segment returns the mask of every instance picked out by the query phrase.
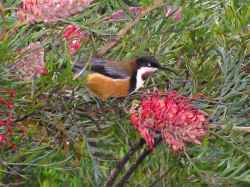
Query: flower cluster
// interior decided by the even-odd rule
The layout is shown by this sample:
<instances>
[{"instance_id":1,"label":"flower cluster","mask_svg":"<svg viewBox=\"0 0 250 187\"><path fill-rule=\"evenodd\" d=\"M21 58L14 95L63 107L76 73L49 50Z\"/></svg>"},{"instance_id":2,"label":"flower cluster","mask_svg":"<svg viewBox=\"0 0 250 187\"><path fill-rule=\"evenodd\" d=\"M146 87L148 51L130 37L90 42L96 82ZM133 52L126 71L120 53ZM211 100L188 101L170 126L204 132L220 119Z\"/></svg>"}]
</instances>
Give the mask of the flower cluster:
<instances>
[{"instance_id":1,"label":"flower cluster","mask_svg":"<svg viewBox=\"0 0 250 187\"><path fill-rule=\"evenodd\" d=\"M180 21L182 17L182 13L181 8L176 8L176 9L172 6L165 6L164 9L166 18L167 17L169 17L175 21ZM109 21L118 21L126 18L126 12L125 14L124 10L117 10L110 16L105 17L104 20ZM132 14L132 15L136 16L142 13L145 8L143 7L129 7L128 9L128 13Z\"/></svg>"},{"instance_id":2,"label":"flower cluster","mask_svg":"<svg viewBox=\"0 0 250 187\"><path fill-rule=\"evenodd\" d=\"M85 32L86 31L81 31L80 27L76 25L68 25L65 29L64 33L64 37L67 43L68 48L70 52L72 55L76 53L81 46L81 42L86 42L89 38L89 33Z\"/></svg>"},{"instance_id":3,"label":"flower cluster","mask_svg":"<svg viewBox=\"0 0 250 187\"><path fill-rule=\"evenodd\" d=\"M13 115L14 105L12 101L15 98L16 94L14 90L2 89L0 89L0 95L1 93L0 100L0 148L7 144L13 147L16 146L12 143L11 138L11 137L14 133L13 128Z\"/></svg>"},{"instance_id":4,"label":"flower cluster","mask_svg":"<svg viewBox=\"0 0 250 187\"><path fill-rule=\"evenodd\" d=\"M22 0L21 6L19 8L17 12L18 17L21 22L32 23L43 21L44 22L56 22L62 19L66 18L79 12L83 10L91 4L94 0Z\"/></svg>"},{"instance_id":5,"label":"flower cluster","mask_svg":"<svg viewBox=\"0 0 250 187\"><path fill-rule=\"evenodd\" d=\"M113 13L111 14L113 15L104 18L104 20L113 21L118 21L125 18L126 16L126 12L125 14L124 10L118 10ZM129 13L135 16L141 14L141 12L145 9L142 7L129 7L128 10Z\"/></svg>"},{"instance_id":6,"label":"flower cluster","mask_svg":"<svg viewBox=\"0 0 250 187\"><path fill-rule=\"evenodd\" d=\"M185 144L189 142L196 144L200 144L201 139L206 135L207 131L207 121L204 113L197 109L192 106L189 99L185 97L180 95L177 92L174 91L166 93L163 95L158 92L150 93L142 98L140 103L138 107L131 107L131 122L145 140L150 149L154 149L154 142L156 135L161 134L162 138L169 144L173 151L180 151L185 148Z\"/></svg>"},{"instance_id":7,"label":"flower cluster","mask_svg":"<svg viewBox=\"0 0 250 187\"><path fill-rule=\"evenodd\" d=\"M28 46L20 50L21 58L14 64L10 67L10 73L16 77L16 79L21 80L30 80L35 76L37 76L46 75L48 72L45 66L44 57L44 49L40 42L35 42L37 43L32 43Z\"/></svg>"}]
</instances>

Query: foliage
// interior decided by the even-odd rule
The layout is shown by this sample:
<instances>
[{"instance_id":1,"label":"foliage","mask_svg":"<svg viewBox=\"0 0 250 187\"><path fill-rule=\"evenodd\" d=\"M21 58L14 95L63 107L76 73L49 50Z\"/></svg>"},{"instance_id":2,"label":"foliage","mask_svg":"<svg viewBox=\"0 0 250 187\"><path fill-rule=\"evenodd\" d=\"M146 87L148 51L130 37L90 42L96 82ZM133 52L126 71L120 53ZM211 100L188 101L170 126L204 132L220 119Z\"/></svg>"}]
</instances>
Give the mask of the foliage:
<instances>
[{"instance_id":1,"label":"foliage","mask_svg":"<svg viewBox=\"0 0 250 187\"><path fill-rule=\"evenodd\" d=\"M142 19L105 57L116 60L127 59L146 54L155 55L163 65L168 66L175 70L178 74L162 71L155 75L148 81L145 89L124 99L111 99L104 103L89 94L84 86L84 79L72 80L72 62L79 60L87 61L92 56L111 38L130 21L135 18L129 14L126 19L113 23L102 20L120 8L126 10L126 3L131 2L135 5L151 6L152 1L147 0L135 1L108 0L96 1L82 12L56 23L38 23L30 25L18 25L15 9L21 1L5 0L3 4L5 10L0 21L0 87L16 89L16 97L14 101L16 118L15 123L23 130L15 134L16 149L0 149L0 185L15 184L22 186L101 186L105 181L110 171L115 165L116 161L123 157L139 138L138 134L130 123L128 112L132 102L139 100L140 94L148 88L175 90L186 96L197 97L193 104L205 111L209 117L209 122L226 128L212 129L201 145L190 145L183 154L175 154L164 145L159 145L144 161L134 173L126 186L249 186L250 182L250 135L243 132L233 131L234 126L250 126L250 77L246 67L250 66L249 56L250 52L249 37L250 1L225 0L167 1L167 4L182 8L182 19L177 22L172 19L166 19L163 8L156 9ZM49 74L31 81L22 81L12 80L9 74L8 67L20 58L18 50L27 46L31 43L39 41L45 49L45 54L44 58ZM77 25L89 33L91 39L83 44L75 56L71 56L67 48L66 42L63 38L64 27L70 24ZM140 152L135 154L133 161L139 156ZM134 162L130 161L128 166Z\"/></svg>"}]
</instances>

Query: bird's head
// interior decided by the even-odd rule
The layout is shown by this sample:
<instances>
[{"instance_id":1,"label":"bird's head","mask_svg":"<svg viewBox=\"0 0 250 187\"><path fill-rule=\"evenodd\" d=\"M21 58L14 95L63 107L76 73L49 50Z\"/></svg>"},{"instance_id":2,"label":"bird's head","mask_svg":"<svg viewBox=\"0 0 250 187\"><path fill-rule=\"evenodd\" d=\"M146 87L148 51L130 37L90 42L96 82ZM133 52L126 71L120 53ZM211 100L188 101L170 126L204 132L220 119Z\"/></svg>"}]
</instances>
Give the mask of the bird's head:
<instances>
[{"instance_id":1,"label":"bird's head","mask_svg":"<svg viewBox=\"0 0 250 187\"><path fill-rule=\"evenodd\" d=\"M156 58L151 56L145 56L137 58L135 62L136 64L137 76L139 76L144 80L153 73L159 69L161 69L161 66Z\"/></svg>"},{"instance_id":2,"label":"bird's head","mask_svg":"<svg viewBox=\"0 0 250 187\"><path fill-rule=\"evenodd\" d=\"M138 90L139 88L143 87L144 81L153 73L159 69L161 69L161 65L159 64L158 60L151 56L142 56L144 57L139 57L135 59L134 70L130 80L130 86L129 93L133 93L133 92Z\"/></svg>"},{"instance_id":3,"label":"bird's head","mask_svg":"<svg viewBox=\"0 0 250 187\"><path fill-rule=\"evenodd\" d=\"M142 87L146 79L152 74L158 70L164 70L172 72L176 74L176 72L175 71L170 69L171 68L161 66L161 65L155 57L151 56L142 56L144 57L138 57L137 59L136 57L134 69L135 68L131 77L130 83L131 83L129 91L131 93L137 90Z\"/></svg>"}]
</instances>

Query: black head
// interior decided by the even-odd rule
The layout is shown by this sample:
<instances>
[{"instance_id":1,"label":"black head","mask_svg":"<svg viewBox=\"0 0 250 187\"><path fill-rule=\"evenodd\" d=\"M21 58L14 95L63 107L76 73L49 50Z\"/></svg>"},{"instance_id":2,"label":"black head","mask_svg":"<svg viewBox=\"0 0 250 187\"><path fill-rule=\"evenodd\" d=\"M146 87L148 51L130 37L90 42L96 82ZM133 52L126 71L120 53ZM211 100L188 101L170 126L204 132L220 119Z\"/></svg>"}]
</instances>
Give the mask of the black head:
<instances>
[{"instance_id":1,"label":"black head","mask_svg":"<svg viewBox=\"0 0 250 187\"><path fill-rule=\"evenodd\" d=\"M136 63L137 69L138 69L142 67L158 68L159 70L161 67L161 66L156 58L152 56L142 56L144 57L140 57L136 59Z\"/></svg>"},{"instance_id":2,"label":"black head","mask_svg":"<svg viewBox=\"0 0 250 187\"><path fill-rule=\"evenodd\" d=\"M144 81L153 73L157 70L161 68L161 67L157 59L151 56L145 56L141 57L138 57L135 61L135 71L131 77L130 81L130 87L129 91L130 93L138 89L143 86Z\"/></svg>"}]
</instances>

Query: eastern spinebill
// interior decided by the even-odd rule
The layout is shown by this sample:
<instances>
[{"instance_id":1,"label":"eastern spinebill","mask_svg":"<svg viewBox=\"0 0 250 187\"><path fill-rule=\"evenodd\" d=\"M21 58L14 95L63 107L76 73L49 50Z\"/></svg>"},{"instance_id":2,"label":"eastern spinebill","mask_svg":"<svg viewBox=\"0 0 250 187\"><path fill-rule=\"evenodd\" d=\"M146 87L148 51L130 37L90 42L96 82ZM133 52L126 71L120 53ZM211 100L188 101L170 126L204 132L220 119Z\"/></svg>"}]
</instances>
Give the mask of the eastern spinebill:
<instances>
[{"instance_id":1,"label":"eastern spinebill","mask_svg":"<svg viewBox=\"0 0 250 187\"><path fill-rule=\"evenodd\" d=\"M135 59L124 62L117 62L109 60L100 59L94 58L90 60L91 68L90 67L91 73L87 74L86 81L86 85L91 92L102 100L104 101L111 97L125 97L143 87L145 81L151 74L159 69L165 69L160 64L154 57L150 56L142 56L144 57L139 57ZM74 73L78 73L82 71L83 65L79 63L75 63L73 67Z\"/></svg>"}]
</instances>

